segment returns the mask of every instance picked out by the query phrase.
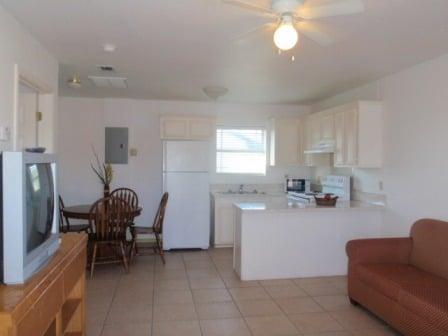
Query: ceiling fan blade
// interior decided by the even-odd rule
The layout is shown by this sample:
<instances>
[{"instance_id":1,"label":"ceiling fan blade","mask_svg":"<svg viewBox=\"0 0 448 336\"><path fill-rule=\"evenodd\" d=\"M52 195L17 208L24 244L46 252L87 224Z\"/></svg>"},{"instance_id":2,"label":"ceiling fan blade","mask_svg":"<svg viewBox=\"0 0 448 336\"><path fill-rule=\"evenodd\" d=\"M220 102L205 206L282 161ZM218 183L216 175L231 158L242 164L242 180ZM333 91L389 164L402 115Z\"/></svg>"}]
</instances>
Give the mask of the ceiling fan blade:
<instances>
[{"instance_id":1,"label":"ceiling fan blade","mask_svg":"<svg viewBox=\"0 0 448 336\"><path fill-rule=\"evenodd\" d=\"M270 9L256 5L251 4L243 1L237 0L222 0L223 3L234 6L240 7L240 8L261 14L265 16L272 17L277 17L277 15L270 10Z\"/></svg>"},{"instance_id":2,"label":"ceiling fan blade","mask_svg":"<svg viewBox=\"0 0 448 336\"><path fill-rule=\"evenodd\" d=\"M355 14L363 12L365 8L362 0L331 0L319 5L308 5L308 2L303 5L298 11L295 16L305 19L314 19L335 16Z\"/></svg>"},{"instance_id":3,"label":"ceiling fan blade","mask_svg":"<svg viewBox=\"0 0 448 336\"><path fill-rule=\"evenodd\" d=\"M276 29L277 25L276 23L268 23L261 26L255 28L240 35L233 39L232 40L238 43L239 43L250 38L255 35L269 32L273 32Z\"/></svg>"},{"instance_id":4,"label":"ceiling fan blade","mask_svg":"<svg viewBox=\"0 0 448 336\"><path fill-rule=\"evenodd\" d=\"M295 24L295 26L298 31L306 37L312 40L318 44L322 46L326 46L331 45L334 41L331 37L320 29L319 29L318 25L311 22L305 21L301 21Z\"/></svg>"}]
</instances>

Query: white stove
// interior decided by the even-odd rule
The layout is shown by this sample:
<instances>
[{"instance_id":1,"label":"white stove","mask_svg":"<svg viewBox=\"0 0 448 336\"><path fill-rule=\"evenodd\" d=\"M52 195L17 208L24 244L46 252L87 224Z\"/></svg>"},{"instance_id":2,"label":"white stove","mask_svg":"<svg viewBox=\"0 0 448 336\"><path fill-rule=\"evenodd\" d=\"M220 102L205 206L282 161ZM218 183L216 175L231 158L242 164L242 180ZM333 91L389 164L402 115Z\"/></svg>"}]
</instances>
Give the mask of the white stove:
<instances>
[{"instance_id":1,"label":"white stove","mask_svg":"<svg viewBox=\"0 0 448 336\"><path fill-rule=\"evenodd\" d=\"M301 193L293 192L288 192L288 198L291 200L301 202L308 202L310 203L315 201L314 196L320 194L316 192Z\"/></svg>"},{"instance_id":2,"label":"white stove","mask_svg":"<svg viewBox=\"0 0 448 336\"><path fill-rule=\"evenodd\" d=\"M332 194L339 197L338 200L343 201L349 201L351 196L350 194L351 188L351 183L350 176L342 176L330 175L322 178L321 182L322 184L322 192L319 193L315 192L300 193L292 192L288 192L288 198L295 201L308 202L310 203L315 202L314 196L317 196L327 194Z\"/></svg>"}]
</instances>

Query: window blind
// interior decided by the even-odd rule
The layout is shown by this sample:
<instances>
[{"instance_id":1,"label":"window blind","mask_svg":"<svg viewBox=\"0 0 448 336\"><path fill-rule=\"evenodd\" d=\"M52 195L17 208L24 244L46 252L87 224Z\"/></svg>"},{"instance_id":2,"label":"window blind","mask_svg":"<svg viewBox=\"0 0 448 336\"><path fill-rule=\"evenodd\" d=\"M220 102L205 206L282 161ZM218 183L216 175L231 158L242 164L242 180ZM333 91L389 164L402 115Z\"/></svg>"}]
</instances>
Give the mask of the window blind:
<instances>
[{"instance_id":1,"label":"window blind","mask_svg":"<svg viewBox=\"0 0 448 336\"><path fill-rule=\"evenodd\" d=\"M217 156L216 165L218 173L262 174L266 174L266 130L262 128L217 128Z\"/></svg>"}]
</instances>

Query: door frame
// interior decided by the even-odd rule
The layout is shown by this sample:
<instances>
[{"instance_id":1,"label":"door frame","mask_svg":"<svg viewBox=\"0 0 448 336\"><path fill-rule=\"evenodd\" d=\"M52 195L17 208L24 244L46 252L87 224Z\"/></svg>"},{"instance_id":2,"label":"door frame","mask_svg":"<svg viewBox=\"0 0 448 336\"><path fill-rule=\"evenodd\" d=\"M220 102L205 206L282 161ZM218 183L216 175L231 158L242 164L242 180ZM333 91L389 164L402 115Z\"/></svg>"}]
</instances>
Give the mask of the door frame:
<instances>
[{"instance_id":1,"label":"door frame","mask_svg":"<svg viewBox=\"0 0 448 336\"><path fill-rule=\"evenodd\" d=\"M12 151L20 151L23 149L19 147L20 115L20 101L19 103L20 95L20 84L22 83L30 87L36 91L38 95L37 109L40 110L40 104L42 95L54 95L54 89L44 81L31 74L31 73L21 67L17 64L14 64L14 92L13 115L13 125L11 134L12 138Z\"/></svg>"}]
</instances>

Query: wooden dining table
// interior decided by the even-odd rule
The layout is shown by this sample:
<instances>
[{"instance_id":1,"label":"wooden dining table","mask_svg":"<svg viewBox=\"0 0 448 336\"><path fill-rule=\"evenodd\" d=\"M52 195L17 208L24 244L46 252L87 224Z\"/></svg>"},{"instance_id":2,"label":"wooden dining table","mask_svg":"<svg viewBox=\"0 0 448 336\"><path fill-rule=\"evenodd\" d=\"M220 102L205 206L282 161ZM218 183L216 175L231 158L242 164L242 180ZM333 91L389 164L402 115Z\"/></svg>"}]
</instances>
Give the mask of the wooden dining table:
<instances>
[{"instance_id":1,"label":"wooden dining table","mask_svg":"<svg viewBox=\"0 0 448 336\"><path fill-rule=\"evenodd\" d=\"M74 219L89 220L90 212L90 210L92 206L92 204L83 204L81 205L76 205L64 207L62 211L64 217ZM132 209L133 215L133 217L137 217L141 214L142 210L142 207L138 207L134 209Z\"/></svg>"}]
</instances>

